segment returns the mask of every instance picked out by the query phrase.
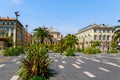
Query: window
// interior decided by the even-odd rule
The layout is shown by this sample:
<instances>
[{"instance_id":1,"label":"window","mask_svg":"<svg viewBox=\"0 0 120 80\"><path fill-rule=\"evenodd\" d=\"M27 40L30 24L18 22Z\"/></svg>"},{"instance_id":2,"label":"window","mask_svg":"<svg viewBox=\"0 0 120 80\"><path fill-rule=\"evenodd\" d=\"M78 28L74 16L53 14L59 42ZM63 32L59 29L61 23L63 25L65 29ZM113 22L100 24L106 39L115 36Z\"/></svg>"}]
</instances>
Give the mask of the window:
<instances>
[{"instance_id":1,"label":"window","mask_svg":"<svg viewBox=\"0 0 120 80\"><path fill-rule=\"evenodd\" d=\"M96 29L94 29L94 33L96 33Z\"/></svg>"},{"instance_id":2,"label":"window","mask_svg":"<svg viewBox=\"0 0 120 80\"><path fill-rule=\"evenodd\" d=\"M115 30L112 30L112 34L114 31Z\"/></svg>"},{"instance_id":3,"label":"window","mask_svg":"<svg viewBox=\"0 0 120 80\"><path fill-rule=\"evenodd\" d=\"M1 26L2 24L2 22L0 22Z\"/></svg>"},{"instance_id":4,"label":"window","mask_svg":"<svg viewBox=\"0 0 120 80\"><path fill-rule=\"evenodd\" d=\"M102 36L100 35L99 35L99 39L100 41Z\"/></svg>"},{"instance_id":5,"label":"window","mask_svg":"<svg viewBox=\"0 0 120 80\"><path fill-rule=\"evenodd\" d=\"M107 37L107 40L109 40L109 34Z\"/></svg>"},{"instance_id":6,"label":"window","mask_svg":"<svg viewBox=\"0 0 120 80\"><path fill-rule=\"evenodd\" d=\"M6 37L8 37L8 33L6 33Z\"/></svg>"},{"instance_id":7,"label":"window","mask_svg":"<svg viewBox=\"0 0 120 80\"><path fill-rule=\"evenodd\" d=\"M107 30L103 29L103 33L105 33L105 31Z\"/></svg>"},{"instance_id":8,"label":"window","mask_svg":"<svg viewBox=\"0 0 120 80\"><path fill-rule=\"evenodd\" d=\"M5 24L3 21L3 26Z\"/></svg>"},{"instance_id":9,"label":"window","mask_svg":"<svg viewBox=\"0 0 120 80\"><path fill-rule=\"evenodd\" d=\"M12 27L11 30L12 31L15 29Z\"/></svg>"},{"instance_id":10,"label":"window","mask_svg":"<svg viewBox=\"0 0 120 80\"><path fill-rule=\"evenodd\" d=\"M7 22L7 25L9 25L9 22Z\"/></svg>"},{"instance_id":11,"label":"window","mask_svg":"<svg viewBox=\"0 0 120 80\"><path fill-rule=\"evenodd\" d=\"M107 30L107 33L109 33L109 30Z\"/></svg>"},{"instance_id":12,"label":"window","mask_svg":"<svg viewBox=\"0 0 120 80\"><path fill-rule=\"evenodd\" d=\"M14 22L11 22L11 25L14 25Z\"/></svg>"},{"instance_id":13,"label":"window","mask_svg":"<svg viewBox=\"0 0 120 80\"><path fill-rule=\"evenodd\" d=\"M103 39L104 41L106 36L104 34Z\"/></svg>"},{"instance_id":14,"label":"window","mask_svg":"<svg viewBox=\"0 0 120 80\"><path fill-rule=\"evenodd\" d=\"M101 30L99 30L99 33L101 33Z\"/></svg>"},{"instance_id":15,"label":"window","mask_svg":"<svg viewBox=\"0 0 120 80\"><path fill-rule=\"evenodd\" d=\"M13 37L13 33L11 33L12 38Z\"/></svg>"},{"instance_id":16,"label":"window","mask_svg":"<svg viewBox=\"0 0 120 80\"><path fill-rule=\"evenodd\" d=\"M97 40L97 35L94 35L94 40Z\"/></svg>"}]
</instances>

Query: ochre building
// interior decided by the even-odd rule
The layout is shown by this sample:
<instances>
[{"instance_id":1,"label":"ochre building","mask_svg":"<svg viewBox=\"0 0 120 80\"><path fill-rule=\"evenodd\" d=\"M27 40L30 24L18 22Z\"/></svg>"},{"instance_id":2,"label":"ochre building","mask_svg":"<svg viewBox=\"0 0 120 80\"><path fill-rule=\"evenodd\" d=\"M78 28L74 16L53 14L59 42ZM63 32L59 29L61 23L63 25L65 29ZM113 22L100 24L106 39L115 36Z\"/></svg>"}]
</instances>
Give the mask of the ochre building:
<instances>
[{"instance_id":1,"label":"ochre building","mask_svg":"<svg viewBox=\"0 0 120 80\"><path fill-rule=\"evenodd\" d=\"M3 48L7 47L8 43L8 37L12 37L13 46L16 47L16 46L20 46L24 47L25 45L25 40L24 42L25 38L25 29L21 23L17 20L15 18L11 18L7 17L5 18L0 18L0 49L4 49Z\"/></svg>"}]
</instances>

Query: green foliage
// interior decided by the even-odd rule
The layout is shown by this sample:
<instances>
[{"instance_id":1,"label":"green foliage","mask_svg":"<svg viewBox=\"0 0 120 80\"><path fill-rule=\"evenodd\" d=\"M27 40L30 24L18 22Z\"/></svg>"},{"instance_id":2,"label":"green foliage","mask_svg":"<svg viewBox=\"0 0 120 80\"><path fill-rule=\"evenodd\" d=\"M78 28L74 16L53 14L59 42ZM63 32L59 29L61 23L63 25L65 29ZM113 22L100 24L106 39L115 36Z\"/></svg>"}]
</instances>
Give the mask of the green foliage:
<instances>
[{"instance_id":1,"label":"green foliage","mask_svg":"<svg viewBox=\"0 0 120 80\"><path fill-rule=\"evenodd\" d=\"M100 42L99 41L95 41L92 45L92 47L100 46Z\"/></svg>"},{"instance_id":2,"label":"green foliage","mask_svg":"<svg viewBox=\"0 0 120 80\"><path fill-rule=\"evenodd\" d=\"M37 78L40 77L41 79L39 80L47 80L43 78L48 78L49 76L49 68L48 68L51 63L51 62L48 57L48 53L45 45L41 44L34 44L30 46L28 46L26 47L25 52L26 52L25 54L25 58L24 58L21 60L22 64L20 67L19 72L19 76L24 80L29 80L33 79L33 80L37 79L36 80L40 78ZM34 76L39 76L37 77Z\"/></svg>"},{"instance_id":3,"label":"green foliage","mask_svg":"<svg viewBox=\"0 0 120 80\"><path fill-rule=\"evenodd\" d=\"M89 47L85 49L84 50L84 54L96 54L97 52L97 50L93 47Z\"/></svg>"},{"instance_id":4,"label":"green foliage","mask_svg":"<svg viewBox=\"0 0 120 80\"><path fill-rule=\"evenodd\" d=\"M117 49L111 49L107 52L110 53L118 53Z\"/></svg>"},{"instance_id":5,"label":"green foliage","mask_svg":"<svg viewBox=\"0 0 120 80\"><path fill-rule=\"evenodd\" d=\"M67 47L73 48L75 44L77 44L78 39L77 38L76 36L72 34L68 34L66 37L65 35L64 42Z\"/></svg>"},{"instance_id":6,"label":"green foliage","mask_svg":"<svg viewBox=\"0 0 120 80\"><path fill-rule=\"evenodd\" d=\"M114 32L114 36L113 41L115 41L119 40L120 42L120 26L115 26L116 30Z\"/></svg>"},{"instance_id":7,"label":"green foliage","mask_svg":"<svg viewBox=\"0 0 120 80\"><path fill-rule=\"evenodd\" d=\"M4 56L17 56L24 53L24 49L21 47L19 46L15 48L13 47L5 48L2 53Z\"/></svg>"},{"instance_id":8,"label":"green foliage","mask_svg":"<svg viewBox=\"0 0 120 80\"><path fill-rule=\"evenodd\" d=\"M11 36L9 37L8 38L8 47L12 47L13 45L13 37Z\"/></svg>"},{"instance_id":9,"label":"green foliage","mask_svg":"<svg viewBox=\"0 0 120 80\"><path fill-rule=\"evenodd\" d=\"M47 80L49 79L38 77L40 76L34 76L32 80Z\"/></svg>"},{"instance_id":10,"label":"green foliage","mask_svg":"<svg viewBox=\"0 0 120 80\"><path fill-rule=\"evenodd\" d=\"M74 50L70 48L67 48L65 51L65 55L68 56L75 56Z\"/></svg>"},{"instance_id":11,"label":"green foliage","mask_svg":"<svg viewBox=\"0 0 120 80\"><path fill-rule=\"evenodd\" d=\"M59 44L55 45L53 48L53 52L58 53L60 52L61 48Z\"/></svg>"},{"instance_id":12,"label":"green foliage","mask_svg":"<svg viewBox=\"0 0 120 80\"><path fill-rule=\"evenodd\" d=\"M77 52L81 52L84 51L80 48L78 47L74 50Z\"/></svg>"},{"instance_id":13,"label":"green foliage","mask_svg":"<svg viewBox=\"0 0 120 80\"><path fill-rule=\"evenodd\" d=\"M35 29L34 30L33 36L35 40L35 42L39 43L39 41L42 45L43 44L45 39L47 38L48 39L52 42L52 37L49 32L47 28L45 28L45 25L44 27L40 27Z\"/></svg>"},{"instance_id":14,"label":"green foliage","mask_svg":"<svg viewBox=\"0 0 120 80\"><path fill-rule=\"evenodd\" d=\"M110 43L111 48L114 49L117 47L117 43L113 41Z\"/></svg>"},{"instance_id":15,"label":"green foliage","mask_svg":"<svg viewBox=\"0 0 120 80\"><path fill-rule=\"evenodd\" d=\"M101 50L100 49L96 49L97 54L98 53L101 53Z\"/></svg>"},{"instance_id":16,"label":"green foliage","mask_svg":"<svg viewBox=\"0 0 120 80\"><path fill-rule=\"evenodd\" d=\"M46 44L46 47L50 50L52 50L54 45L52 44Z\"/></svg>"}]
</instances>

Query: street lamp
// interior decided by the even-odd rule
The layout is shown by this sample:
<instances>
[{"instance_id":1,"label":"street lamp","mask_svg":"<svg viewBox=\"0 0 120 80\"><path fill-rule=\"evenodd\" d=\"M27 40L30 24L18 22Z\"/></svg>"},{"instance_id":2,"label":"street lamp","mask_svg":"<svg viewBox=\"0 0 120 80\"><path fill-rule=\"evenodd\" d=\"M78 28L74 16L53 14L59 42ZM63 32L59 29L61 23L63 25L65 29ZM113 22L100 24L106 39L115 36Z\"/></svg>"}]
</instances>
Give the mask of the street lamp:
<instances>
[{"instance_id":1,"label":"street lamp","mask_svg":"<svg viewBox=\"0 0 120 80\"><path fill-rule=\"evenodd\" d=\"M120 42L117 43L118 53L120 53ZM120 22L120 20L117 21Z\"/></svg>"},{"instance_id":2,"label":"street lamp","mask_svg":"<svg viewBox=\"0 0 120 80\"><path fill-rule=\"evenodd\" d=\"M117 21L120 22L120 20Z\"/></svg>"},{"instance_id":3,"label":"street lamp","mask_svg":"<svg viewBox=\"0 0 120 80\"><path fill-rule=\"evenodd\" d=\"M85 40L83 36L83 38L82 48L84 51L84 40Z\"/></svg>"},{"instance_id":4,"label":"street lamp","mask_svg":"<svg viewBox=\"0 0 120 80\"><path fill-rule=\"evenodd\" d=\"M61 56L62 54L63 47L62 49L63 45L63 38L62 40L63 35L61 33L61 42L60 42L61 44L60 48L61 46Z\"/></svg>"},{"instance_id":5,"label":"street lamp","mask_svg":"<svg viewBox=\"0 0 120 80\"><path fill-rule=\"evenodd\" d=\"M17 45L17 24L18 16L20 16L18 11L16 12L15 13L16 19L15 32L15 48Z\"/></svg>"},{"instance_id":6,"label":"street lamp","mask_svg":"<svg viewBox=\"0 0 120 80\"><path fill-rule=\"evenodd\" d=\"M18 10L16 13L15 11L16 19L17 20L18 20L18 16L20 16Z\"/></svg>"},{"instance_id":7,"label":"street lamp","mask_svg":"<svg viewBox=\"0 0 120 80\"><path fill-rule=\"evenodd\" d=\"M25 25L26 29L26 34L25 32L26 36L25 35L26 39L26 41L25 39L27 45L27 33L28 25L27 24Z\"/></svg>"}]
</instances>

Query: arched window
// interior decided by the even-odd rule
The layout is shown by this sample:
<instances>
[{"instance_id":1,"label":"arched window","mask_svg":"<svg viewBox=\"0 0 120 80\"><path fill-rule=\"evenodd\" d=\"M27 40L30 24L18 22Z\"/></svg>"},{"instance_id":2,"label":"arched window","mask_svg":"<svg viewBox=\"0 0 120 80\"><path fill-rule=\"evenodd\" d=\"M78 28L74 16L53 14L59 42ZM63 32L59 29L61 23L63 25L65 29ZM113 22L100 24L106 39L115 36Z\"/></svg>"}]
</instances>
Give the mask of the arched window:
<instances>
[{"instance_id":1,"label":"arched window","mask_svg":"<svg viewBox=\"0 0 120 80\"><path fill-rule=\"evenodd\" d=\"M100 36L99 34L99 40L103 39L102 38L101 34Z\"/></svg>"},{"instance_id":2,"label":"arched window","mask_svg":"<svg viewBox=\"0 0 120 80\"><path fill-rule=\"evenodd\" d=\"M109 34L107 37L107 40L109 40Z\"/></svg>"},{"instance_id":3,"label":"arched window","mask_svg":"<svg viewBox=\"0 0 120 80\"><path fill-rule=\"evenodd\" d=\"M94 40L97 40L97 35L94 35Z\"/></svg>"},{"instance_id":4,"label":"arched window","mask_svg":"<svg viewBox=\"0 0 120 80\"><path fill-rule=\"evenodd\" d=\"M103 35L103 39L104 41L106 36L104 35Z\"/></svg>"}]
</instances>

